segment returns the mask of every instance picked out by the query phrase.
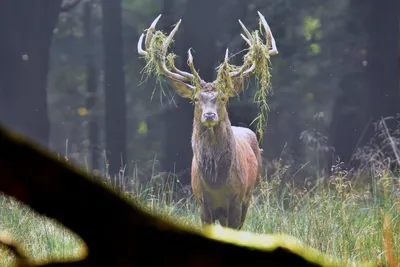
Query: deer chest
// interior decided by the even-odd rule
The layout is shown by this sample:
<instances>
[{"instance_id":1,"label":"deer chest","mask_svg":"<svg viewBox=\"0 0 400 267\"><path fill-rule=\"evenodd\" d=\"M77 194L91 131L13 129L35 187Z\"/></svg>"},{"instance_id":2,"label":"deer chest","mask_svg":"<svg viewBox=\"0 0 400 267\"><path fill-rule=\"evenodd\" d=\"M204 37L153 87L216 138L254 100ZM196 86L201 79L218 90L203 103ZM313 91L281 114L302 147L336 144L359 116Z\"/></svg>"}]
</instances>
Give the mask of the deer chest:
<instances>
[{"instance_id":1,"label":"deer chest","mask_svg":"<svg viewBox=\"0 0 400 267\"><path fill-rule=\"evenodd\" d=\"M212 206L212 208L219 208L224 207L226 206L228 201L232 198L232 190L229 185L230 184L226 184L217 188L214 187L209 185L206 181L202 180L201 187L202 196L204 203L208 203L207 204Z\"/></svg>"}]
</instances>

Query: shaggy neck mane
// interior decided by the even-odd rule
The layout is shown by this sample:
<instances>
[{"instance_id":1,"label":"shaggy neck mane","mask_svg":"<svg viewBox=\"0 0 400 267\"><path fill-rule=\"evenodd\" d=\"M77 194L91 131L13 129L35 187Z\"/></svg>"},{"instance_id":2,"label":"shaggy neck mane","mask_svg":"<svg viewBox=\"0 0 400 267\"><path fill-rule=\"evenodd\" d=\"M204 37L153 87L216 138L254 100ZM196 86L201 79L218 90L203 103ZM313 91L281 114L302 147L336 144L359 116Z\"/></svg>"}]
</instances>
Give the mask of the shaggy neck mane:
<instances>
[{"instance_id":1,"label":"shaggy neck mane","mask_svg":"<svg viewBox=\"0 0 400 267\"><path fill-rule=\"evenodd\" d=\"M219 187L226 183L231 175L232 166L234 161L234 156L235 142L229 118L225 115L225 119L212 128L207 128L199 121L194 120L192 140L192 145L193 153L195 154L200 173L205 182L211 186L215 187Z\"/></svg>"}]
</instances>

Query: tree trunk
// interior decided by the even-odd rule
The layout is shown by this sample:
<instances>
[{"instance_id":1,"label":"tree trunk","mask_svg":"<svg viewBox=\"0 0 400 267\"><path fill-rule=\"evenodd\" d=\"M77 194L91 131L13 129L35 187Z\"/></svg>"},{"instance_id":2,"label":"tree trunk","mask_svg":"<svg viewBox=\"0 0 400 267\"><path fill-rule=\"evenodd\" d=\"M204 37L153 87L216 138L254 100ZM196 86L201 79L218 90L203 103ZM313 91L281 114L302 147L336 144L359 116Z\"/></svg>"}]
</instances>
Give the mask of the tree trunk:
<instances>
[{"instance_id":1,"label":"tree trunk","mask_svg":"<svg viewBox=\"0 0 400 267\"><path fill-rule=\"evenodd\" d=\"M111 177L113 185L120 189L121 185L119 177L120 170L126 163L125 159L126 139L126 114L125 91L125 86L123 66L122 20L121 17L121 0L102 0L103 14L103 29L104 51L104 65L105 79L104 83L105 93L105 120L106 146L108 165L108 171Z\"/></svg>"},{"instance_id":2,"label":"tree trunk","mask_svg":"<svg viewBox=\"0 0 400 267\"><path fill-rule=\"evenodd\" d=\"M47 77L51 42L53 31L57 21L62 0L37 0L33 1L15 0L1 0L0 5L0 34L1 38L0 47L0 122L6 126L25 135L41 145L47 147L49 140L49 120L47 112Z\"/></svg>"},{"instance_id":3,"label":"tree trunk","mask_svg":"<svg viewBox=\"0 0 400 267\"><path fill-rule=\"evenodd\" d=\"M84 21L84 25L86 40L87 48L87 73L86 88L87 86L86 107L90 115L89 117L88 130L88 137L90 146L89 150L91 155L91 170L99 170L99 154L100 156L99 133L100 129L99 129L97 112L96 108L98 80L98 69L96 65L94 52L93 47L95 44L93 33L92 16L92 3L90 2L85 3Z\"/></svg>"}]
</instances>

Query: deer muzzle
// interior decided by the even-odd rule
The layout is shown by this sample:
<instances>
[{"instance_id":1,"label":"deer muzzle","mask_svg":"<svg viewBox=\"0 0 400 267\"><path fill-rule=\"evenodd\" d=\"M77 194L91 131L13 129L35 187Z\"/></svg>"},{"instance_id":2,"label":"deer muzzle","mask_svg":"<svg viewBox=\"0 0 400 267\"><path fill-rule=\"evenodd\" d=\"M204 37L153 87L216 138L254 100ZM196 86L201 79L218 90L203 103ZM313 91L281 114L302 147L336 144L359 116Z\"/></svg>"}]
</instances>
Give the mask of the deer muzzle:
<instances>
[{"instance_id":1,"label":"deer muzzle","mask_svg":"<svg viewBox=\"0 0 400 267\"><path fill-rule=\"evenodd\" d=\"M202 122L205 126L210 127L214 126L218 121L218 115L216 113L212 112L206 112L202 114Z\"/></svg>"}]
</instances>

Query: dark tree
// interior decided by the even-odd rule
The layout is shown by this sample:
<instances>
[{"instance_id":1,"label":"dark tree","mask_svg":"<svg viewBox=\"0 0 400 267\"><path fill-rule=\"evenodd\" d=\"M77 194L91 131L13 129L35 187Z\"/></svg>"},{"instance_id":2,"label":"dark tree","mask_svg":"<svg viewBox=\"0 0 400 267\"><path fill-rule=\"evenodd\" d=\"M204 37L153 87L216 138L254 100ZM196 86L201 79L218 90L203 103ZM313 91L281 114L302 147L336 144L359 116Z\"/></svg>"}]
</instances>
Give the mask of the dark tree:
<instances>
[{"instance_id":1,"label":"dark tree","mask_svg":"<svg viewBox=\"0 0 400 267\"><path fill-rule=\"evenodd\" d=\"M338 100L334 110L334 118L331 127L331 135L332 143L336 150L336 154L345 162L351 161L354 150L368 142L374 133L372 123L384 117L396 115L399 111L398 105L399 97L398 77L399 67L397 63L399 27L398 22L398 1L377 2L373 0L368 1L352 0L350 4L350 17L358 17L358 20L349 20L348 27L352 34L362 37L362 31L366 34L365 38L367 44L365 48L367 52L366 57L362 59L365 67L361 70L350 73L344 77L341 83L342 96Z\"/></svg>"},{"instance_id":2,"label":"dark tree","mask_svg":"<svg viewBox=\"0 0 400 267\"><path fill-rule=\"evenodd\" d=\"M383 117L394 116L399 112L399 68L397 62L399 42L398 44L399 28L399 1L385 1L383 2L370 0L368 4L370 8L366 25L366 29L368 34L367 51L367 60L366 73L369 96L368 109L367 113L372 121L376 121Z\"/></svg>"},{"instance_id":3,"label":"dark tree","mask_svg":"<svg viewBox=\"0 0 400 267\"><path fill-rule=\"evenodd\" d=\"M53 32L60 12L61 0L37 0L33 1L17 0L1 0L0 5L0 34L1 38L0 47L0 122L10 128L18 131L44 146L48 145L50 128L47 110L47 76L49 65L49 54Z\"/></svg>"},{"instance_id":4,"label":"dark tree","mask_svg":"<svg viewBox=\"0 0 400 267\"><path fill-rule=\"evenodd\" d=\"M104 56L104 71L105 77L104 81L105 97L105 124L106 146L109 174L111 175L113 184L118 188L120 187L120 182L118 178L118 173L125 163L126 151L126 114L125 91L125 81L123 67L123 51L121 7L121 0L102 0L103 24Z\"/></svg>"}]
</instances>

